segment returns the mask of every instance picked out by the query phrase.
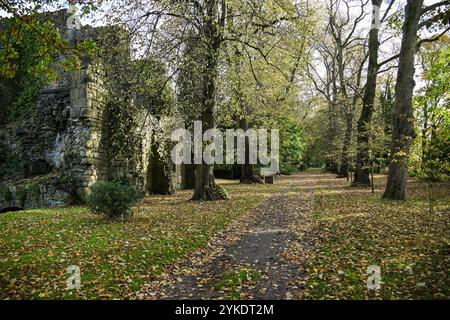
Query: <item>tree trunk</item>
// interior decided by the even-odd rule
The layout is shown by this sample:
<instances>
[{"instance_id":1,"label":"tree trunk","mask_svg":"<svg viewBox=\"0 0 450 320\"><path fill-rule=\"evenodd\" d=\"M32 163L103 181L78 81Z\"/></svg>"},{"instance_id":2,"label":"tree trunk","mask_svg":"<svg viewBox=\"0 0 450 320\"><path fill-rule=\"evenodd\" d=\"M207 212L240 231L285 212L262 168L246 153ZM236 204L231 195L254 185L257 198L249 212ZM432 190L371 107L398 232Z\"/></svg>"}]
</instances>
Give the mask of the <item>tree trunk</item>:
<instances>
[{"instance_id":1,"label":"tree trunk","mask_svg":"<svg viewBox=\"0 0 450 320\"><path fill-rule=\"evenodd\" d=\"M380 19L378 10L375 10L375 6L380 7L382 0L372 0L372 4L374 9L373 14L373 25L369 35L369 61L366 86L364 94L362 112L357 127L357 151L355 175L354 183L357 184L369 187L371 184L369 176L369 168L370 164L369 153L369 135L370 125L374 109L374 105L376 90L378 68L378 63L379 41L378 42L379 32L378 27Z\"/></svg>"},{"instance_id":2,"label":"tree trunk","mask_svg":"<svg viewBox=\"0 0 450 320\"><path fill-rule=\"evenodd\" d=\"M258 183L262 183L262 180L254 174L254 165L250 163L250 149L249 138L247 135L245 138L245 162L242 166L242 174L240 179L240 183L249 184ZM244 117L240 122L240 128L245 132L249 129L248 120Z\"/></svg>"},{"instance_id":3,"label":"tree trunk","mask_svg":"<svg viewBox=\"0 0 450 320\"><path fill-rule=\"evenodd\" d=\"M190 190L194 189L195 183L195 166L191 164L183 164L182 170L183 174L183 178L182 189L185 190Z\"/></svg>"},{"instance_id":4,"label":"tree trunk","mask_svg":"<svg viewBox=\"0 0 450 320\"><path fill-rule=\"evenodd\" d=\"M349 174L350 163L349 154L349 149L351 144L353 125L353 112L349 112L346 116L346 129L343 147L342 159L342 163L340 169L340 171L337 177L338 178L347 178L348 180Z\"/></svg>"},{"instance_id":5,"label":"tree trunk","mask_svg":"<svg viewBox=\"0 0 450 320\"><path fill-rule=\"evenodd\" d=\"M326 166L325 170L328 172L335 174L338 174L339 170L338 164L333 160L330 160Z\"/></svg>"},{"instance_id":6,"label":"tree trunk","mask_svg":"<svg viewBox=\"0 0 450 320\"><path fill-rule=\"evenodd\" d=\"M202 125L204 132L210 129L214 129L216 126L214 113L216 89L217 67L220 46L222 42L221 36L219 33L219 26L220 22L216 21L218 10L218 0L210 0L206 2L206 15L203 29L204 33L203 35L205 43L205 65L202 77L203 81L202 108ZM194 194L192 200L218 200L227 198L226 194L221 187L216 184L213 169L214 165L204 164L197 164L195 170L195 179ZM222 18L223 20L225 8L222 8Z\"/></svg>"},{"instance_id":7,"label":"tree trunk","mask_svg":"<svg viewBox=\"0 0 450 320\"><path fill-rule=\"evenodd\" d=\"M341 99L339 99L341 107L344 108L346 127L343 144L341 163L337 174L338 174L337 178L343 178L347 177L348 173L348 150L350 145L351 139L351 130L352 124L349 125L349 119L350 115L348 109L348 103L346 85L346 81L344 75L343 51L342 42L340 37L336 37L335 40L338 47L336 60L337 59L339 81L340 83L340 95Z\"/></svg>"},{"instance_id":8,"label":"tree trunk","mask_svg":"<svg viewBox=\"0 0 450 320\"><path fill-rule=\"evenodd\" d=\"M227 198L226 194L222 192L222 188L216 184L213 170L215 166L208 164L204 163L195 165L195 177L194 194L191 200L219 200ZM202 122L204 127L204 131L215 127L215 122L214 115L211 109L208 109L203 112L202 118ZM210 85L208 90L214 90ZM209 108L212 106L207 106Z\"/></svg>"},{"instance_id":9,"label":"tree trunk","mask_svg":"<svg viewBox=\"0 0 450 320\"><path fill-rule=\"evenodd\" d=\"M403 35L398 69L395 98L395 108L393 116L393 133L391 145L391 161L389 167L388 179L385 191L383 197L389 199L403 200L405 198L408 164L411 143L416 136L414 128L414 121L412 97L415 84L414 77L415 70L414 65L417 48L416 44L417 40L418 26L422 10L423 0L408 0L405 12L405 21L403 27Z\"/></svg>"},{"instance_id":10,"label":"tree trunk","mask_svg":"<svg viewBox=\"0 0 450 320\"><path fill-rule=\"evenodd\" d=\"M337 149L334 144L337 134L337 125L336 121L337 111L336 113L337 105L336 100L338 95L337 80L337 74L336 69L334 64L331 71L331 76L332 80L331 87L332 95L328 102L328 117L330 126L329 127L328 134L329 148L328 163L326 167L326 171L334 174L338 174L339 170L336 154Z\"/></svg>"},{"instance_id":11,"label":"tree trunk","mask_svg":"<svg viewBox=\"0 0 450 320\"><path fill-rule=\"evenodd\" d=\"M422 137L422 170L426 172L426 160L428 156L427 152L428 148L427 139L429 127L428 129L428 107L426 101L423 106L424 120L422 131L421 133Z\"/></svg>"},{"instance_id":12,"label":"tree trunk","mask_svg":"<svg viewBox=\"0 0 450 320\"><path fill-rule=\"evenodd\" d=\"M334 155L335 149L335 147L333 143L335 138L336 138L337 129L336 120L334 113L336 105L333 100L329 102L328 113L329 123L330 125L328 129L328 136L329 146L330 150L329 151L330 153L327 158L327 161L325 170L329 172L334 174L338 174L338 165L336 159Z\"/></svg>"}]
</instances>

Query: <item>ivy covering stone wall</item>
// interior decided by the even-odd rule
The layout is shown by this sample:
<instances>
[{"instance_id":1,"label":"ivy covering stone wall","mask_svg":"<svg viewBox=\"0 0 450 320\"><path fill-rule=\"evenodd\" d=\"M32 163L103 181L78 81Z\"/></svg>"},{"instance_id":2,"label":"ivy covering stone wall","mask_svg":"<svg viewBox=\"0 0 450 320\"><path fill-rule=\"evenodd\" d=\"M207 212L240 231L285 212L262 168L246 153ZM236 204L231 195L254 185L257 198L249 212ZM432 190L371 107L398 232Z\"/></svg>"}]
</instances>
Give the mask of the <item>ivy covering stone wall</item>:
<instances>
[{"instance_id":1,"label":"ivy covering stone wall","mask_svg":"<svg viewBox=\"0 0 450 320\"><path fill-rule=\"evenodd\" d=\"M81 69L70 73L62 73L57 81L47 84L30 112L22 119L0 125L0 210L6 207L34 208L66 205L83 199L90 187L98 180L110 180L126 182L147 193L171 194L183 184L182 169L173 165L170 160L171 143L169 134L180 124L174 116L156 116L151 113L153 100L140 100L138 105L132 94L122 95L120 101L110 98L114 95L111 84L110 60L96 57L85 61ZM88 26L80 30L76 36L80 40L89 37L96 37L105 28L97 30ZM114 79L113 85L122 85ZM126 52L129 44L123 43ZM118 106L122 112L114 112Z\"/></svg>"}]
</instances>

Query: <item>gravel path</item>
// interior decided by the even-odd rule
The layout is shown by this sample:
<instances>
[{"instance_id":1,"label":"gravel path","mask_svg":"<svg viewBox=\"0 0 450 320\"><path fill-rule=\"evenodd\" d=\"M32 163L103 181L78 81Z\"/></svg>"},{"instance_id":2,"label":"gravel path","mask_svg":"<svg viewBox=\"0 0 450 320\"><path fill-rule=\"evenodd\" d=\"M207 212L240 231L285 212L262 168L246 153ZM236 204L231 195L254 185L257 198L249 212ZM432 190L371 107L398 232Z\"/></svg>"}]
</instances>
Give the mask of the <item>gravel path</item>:
<instances>
[{"instance_id":1,"label":"gravel path","mask_svg":"<svg viewBox=\"0 0 450 320\"><path fill-rule=\"evenodd\" d=\"M288 195L290 191L299 184L294 183L280 193L273 196L256 207L250 216L250 220L243 229L234 231L231 237L233 241L218 239L209 245L209 251L187 259L177 266L176 274L169 277L152 295L155 299L224 299L235 298L237 293L239 298L260 300L273 299L292 299L299 290L295 284L306 275L300 265L283 257L283 252L288 249L290 241L295 239L296 235L289 228L302 208L307 206L306 201L301 198L306 193L312 194L311 190L306 190ZM217 288L217 284L228 278L230 274L238 274L243 269L254 275L252 279Z\"/></svg>"}]
</instances>

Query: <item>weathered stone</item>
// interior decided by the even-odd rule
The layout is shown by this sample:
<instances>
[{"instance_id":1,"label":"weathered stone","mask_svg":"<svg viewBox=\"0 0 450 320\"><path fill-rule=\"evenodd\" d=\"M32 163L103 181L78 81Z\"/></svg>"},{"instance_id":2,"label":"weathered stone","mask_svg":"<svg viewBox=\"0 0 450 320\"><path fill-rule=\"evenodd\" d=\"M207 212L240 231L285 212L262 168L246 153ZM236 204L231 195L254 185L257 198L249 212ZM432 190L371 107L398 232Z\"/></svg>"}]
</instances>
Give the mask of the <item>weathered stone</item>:
<instances>
[{"instance_id":1,"label":"weathered stone","mask_svg":"<svg viewBox=\"0 0 450 320\"><path fill-rule=\"evenodd\" d=\"M130 153L112 160L107 156L112 153L106 138L108 130L113 132L117 129L108 125L105 101L109 93L105 85L102 60L93 60L85 63L80 70L68 74L61 71L60 80L46 86L31 113L27 118L15 123L7 123L0 125L0 135L2 139L2 150L16 153L20 161L14 174L5 178L11 186L37 183L37 194L27 194L25 208L58 206L67 204L74 197L73 192L80 196L85 195L93 184L99 180L127 180L138 189L152 193L170 194L182 186L184 170L172 164L170 158L170 134L180 124L177 119L169 117L156 117L149 115L146 109L129 108L136 111L131 115L137 126L129 129L134 142ZM93 36L97 32L95 28L87 26L76 32L79 41ZM62 33L64 29L59 23L67 16L65 12L57 12L55 19ZM15 189L12 202L18 205L18 196ZM0 210L6 205L0 198ZM31 182L23 179L32 177L36 179Z\"/></svg>"}]
</instances>

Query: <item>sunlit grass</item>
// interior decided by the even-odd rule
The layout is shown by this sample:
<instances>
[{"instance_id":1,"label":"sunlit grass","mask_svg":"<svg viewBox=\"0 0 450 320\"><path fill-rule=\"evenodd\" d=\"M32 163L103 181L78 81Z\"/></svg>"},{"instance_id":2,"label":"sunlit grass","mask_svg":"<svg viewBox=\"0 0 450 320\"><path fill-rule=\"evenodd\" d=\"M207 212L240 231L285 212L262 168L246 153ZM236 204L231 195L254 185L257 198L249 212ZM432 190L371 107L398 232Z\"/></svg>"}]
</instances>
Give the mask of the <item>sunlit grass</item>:
<instances>
[{"instance_id":1,"label":"sunlit grass","mask_svg":"<svg viewBox=\"0 0 450 320\"><path fill-rule=\"evenodd\" d=\"M193 191L181 191L173 196L150 196L134 209L134 216L127 222L116 222L107 220L101 216L93 215L84 207L60 208L28 211L4 214L0 216L0 299L11 298L61 298L65 299L104 298L126 298L163 271L167 265L202 246L218 231L226 227L229 223L243 215L272 194L285 188L293 179L284 178L278 180L276 185L240 185L233 181L218 181L225 185L231 196L231 200L212 202L200 202L190 201ZM66 281L69 276L65 270L72 265L78 265L81 270L82 287L80 291L66 291Z\"/></svg>"},{"instance_id":2,"label":"sunlit grass","mask_svg":"<svg viewBox=\"0 0 450 320\"><path fill-rule=\"evenodd\" d=\"M430 213L426 183L413 179L408 182L408 199L404 201L390 201L381 199L387 177L377 174L375 182L375 193L372 195L370 188L351 188L348 181L322 179L314 183L316 187L312 221L308 230L312 236L315 246L305 262L308 270L308 278L305 291L300 293L302 298L317 299L434 299L450 298L448 269L449 261L448 251L449 241L450 188L448 183L437 183L434 187L435 195L434 212ZM380 291L368 291L366 284L367 277L366 268L373 264L381 267L382 286Z\"/></svg>"}]
</instances>

